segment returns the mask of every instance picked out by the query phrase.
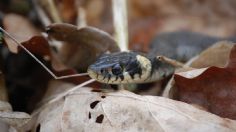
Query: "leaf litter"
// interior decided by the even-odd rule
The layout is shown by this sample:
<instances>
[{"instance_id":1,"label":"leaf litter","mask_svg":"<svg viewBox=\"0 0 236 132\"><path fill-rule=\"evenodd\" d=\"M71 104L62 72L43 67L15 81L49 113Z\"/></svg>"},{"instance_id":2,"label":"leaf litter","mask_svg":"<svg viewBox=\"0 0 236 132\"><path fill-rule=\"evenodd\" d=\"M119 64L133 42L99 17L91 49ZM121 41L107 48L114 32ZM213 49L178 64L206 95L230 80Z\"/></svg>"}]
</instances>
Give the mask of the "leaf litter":
<instances>
[{"instance_id":1,"label":"leaf litter","mask_svg":"<svg viewBox=\"0 0 236 132\"><path fill-rule=\"evenodd\" d=\"M174 128L173 126L177 124L177 125L183 122L181 121L183 120L174 120L173 122L171 117L169 120L168 116L169 117L174 115L167 115L172 112L165 113L165 111L159 111L158 112L155 107L155 110L152 110L153 106L148 103L152 102L148 97L152 98L156 98L157 97L152 97L150 96L146 97L140 96L142 97L135 97L135 99L134 98L132 94L133 93L124 93L127 91L120 91L113 93L114 92L109 92L107 97L106 93L100 91L102 90L94 90L87 88L88 91L84 90L89 94L84 94L82 89L81 89L76 92L76 89L73 90L69 92L62 92L62 94L57 94L59 95L63 95L56 99L57 100L51 101L54 103L48 103L51 104L46 106L48 107L43 107L43 109L49 109L49 111L45 113L38 113L42 115L42 118L40 116L38 121L41 123L43 122L43 124L35 124L34 130L38 132L39 131L44 131L49 126L45 126L44 122L42 121L54 121L50 127L52 128L52 127L56 128L53 130L57 131L62 130L66 131L69 130L74 131L74 129L70 129L72 125L72 127L76 127L77 123L76 125L77 122L68 122L68 124L63 123L65 124L57 123L61 120L65 121L72 118L69 117L71 117L76 120L77 120L76 116L69 116L74 114L73 111L71 113L67 111L65 112L61 112L63 113L63 117L65 117L66 118L61 118L60 115L61 115L60 111L62 111L70 109L71 102L74 106L78 106L75 111L79 109L78 108L83 107L82 110L85 108L90 108L88 113L86 113L87 118L93 123L96 123L96 125L92 124L91 128L95 126L96 127L103 124L108 122L112 127L117 126L113 124L113 121L116 121L120 119L115 116L114 117L108 114L111 113L115 115L115 114L122 118L123 119L123 117L124 116L120 115L119 110L125 110L124 114L128 114L124 119L136 119L135 117L133 118L128 118L133 116L132 115L132 114L129 115L129 113L133 112L136 117L138 118L141 116L143 120L142 112L140 113L142 114L138 113L138 112L144 109L148 111L145 113L147 113L151 114L147 116L148 118L148 120L144 120L144 121L148 121L137 125L138 130L141 131L145 129L144 126L143 128L144 123L146 123L150 120L152 120L154 121L150 123L155 123L160 125L156 125L156 127L160 127L162 128L156 130L165 131L176 131L176 129L178 130L184 125L189 128L189 126L193 126L191 131L198 131L200 130L205 131L209 131L210 128L213 132L214 131L235 131L235 128L233 128L235 125L233 120L224 119L214 115L212 116L217 117L213 119L213 121L210 120L210 121L206 123L204 119L201 120L201 123L205 123L203 126L207 126L208 124L208 127L204 127L207 129L205 129L201 126L197 126L196 124L192 123L189 125L183 121L184 123L177 127L175 130L171 128L172 127ZM160 30L173 30L170 28L177 28L176 23L181 25L182 22L167 18L169 19L166 23L166 20L164 20L164 25ZM195 115L192 116L190 113L190 117L188 111L184 108L185 110L182 111L177 108L174 107L173 111L179 114L176 114L177 119L179 119L179 116L183 116L187 118L188 117L190 121L191 119L194 120ZM74 101L73 102L74 98L71 96L77 96L77 94L79 94L78 96L82 96L83 98L81 99L82 101L87 99L87 95L89 95L90 98L90 94L100 94L94 98L94 100L93 100L87 100L91 102L86 103L79 105L75 103L80 103L80 97ZM187 25L192 25L190 26L192 27L187 26L187 28L192 28L190 29L196 30L197 29L198 31L203 29L205 30L204 26L200 23L193 18L190 20L195 22L194 26L191 26L193 25L192 22L190 22L186 24L186 21L184 24ZM132 123L129 123L130 120L122 120L124 121L119 124L119 122L117 123L118 129L119 132L120 128L123 128L131 124ZM66 15L66 11L64 15L63 14L64 19L68 20L69 21L75 21L68 16L68 19ZM41 55L42 59L51 61L49 56L45 55L47 56ZM56 95L48 100L47 100L42 104L46 104L58 96ZM138 102L130 103L132 104L127 104L129 99L133 99L137 101ZM179 106L177 107L182 107L182 105L178 102L172 101L174 105ZM172 109L170 104L166 104L169 106L167 107L166 107L163 105L159 106L162 108L162 107L164 108L171 109L170 112ZM206 115L201 113L201 115L202 115L206 116L204 118L208 118L209 115L213 115L205 111ZM212 124L216 123L217 125L216 125L215 129L213 124L212 130L211 128L211 123L209 125L209 122L215 122ZM134 109L132 109L134 104L138 104L143 101L145 104L134 106ZM65 63L68 65L76 64L76 60L75 62L73 59L72 63ZM105 107L103 105L104 102L105 104L110 101L112 103L108 105ZM50 71L51 69L54 73L53 69L54 67L49 64L49 65L46 66L50 67ZM75 10L72 9L73 11L68 14L72 15L75 14ZM124 97L127 96L127 98L125 98L122 102L122 99L116 99L120 97ZM113 106L117 104L123 107L116 107L116 106L112 108L111 106ZM87 128L88 124L83 124L85 122L82 122L82 126L82 127L86 126ZM192 106L186 104L187 107L192 110ZM164 118L168 118L168 119L161 120L160 117L162 117L162 113ZM127 130L125 131L136 129L136 128L130 128L124 130ZM167 103L168 101L168 99L162 99L164 100L163 102ZM57 113L59 112L60 114L53 116L51 115L55 114L53 112ZM102 113L96 113L100 108ZM165 11L161 8L159 13ZM131 112L127 112L130 107L131 106ZM232 30L227 30L228 33L234 31ZM79 117L84 116L79 113L78 116ZM49 116L48 117L44 117L43 115L48 115L49 113ZM217 30L209 30L211 31L209 32L214 32ZM60 74L64 75L66 75L68 74L62 73ZM102 126L101 130L104 130L104 127ZM114 96L114 99L111 99L112 97L109 96ZM172 3L166 5L172 6L174 6L170 4ZM167 14L171 14L171 12L167 12ZM122 94L116 96L114 95L116 94ZM222 24L225 25L232 25L230 24ZM68 3L71 2L73 2L73 0L72 1L68 1ZM157 1L157 3L153 2L158 5L159 4ZM184 20L183 18L179 17L180 19ZM75 67L78 68L76 67L78 66L74 65L73 68ZM156 116L156 114L158 114L158 117L154 117ZM69 50L69 51L74 52L73 50ZM74 56L75 54L73 55L67 55L70 56ZM85 105L89 107L84 107L84 105L87 104ZM51 118L53 117L57 116L56 117L58 118ZM57 4L61 2L55 2ZM183 12L187 12L189 11L184 11L183 9ZM50 14L53 14L53 12L50 12ZM182 28L186 28L184 25ZM29 40L30 36L29 38L24 40ZM206 65L209 65L209 63L206 63ZM61 68L63 69L63 65L62 67L58 66ZM63 103L64 100L67 103ZM194 129L194 126L196 126L196 129ZM219 28L222 29L221 25ZM206 30L208 30L210 29L206 28ZM217 123L221 124L219 126ZM183 131L185 130L186 132L186 129L183 129ZM180 11L178 8L177 11ZM217 27L219 26L216 23ZM156 26L159 27L160 27L160 25ZM193 107L193 109L196 109L196 108ZM105 111L108 110L109 112L107 112ZM228 126L230 128L228 129L227 129ZM37 50L34 52L38 52ZM60 86L56 86L54 87L58 87ZM139 100L136 98L140 98ZM158 104L159 105L160 105L159 101ZM112 109L110 111L108 109ZM66 3L65 1L62 2ZM81 129L77 130L80 131ZM106 12L108 11L106 10L105 10ZM163 21L163 19L160 20ZM208 27L209 23L208 25L206 24ZM141 32L143 32L142 29ZM55 74L59 75L57 73ZM145 108L142 107L145 106ZM216 121L219 120L219 122ZM225 129L224 127L225 127L227 128ZM165 7L164 5L163 8ZM72 49L75 47L71 48ZM66 57L69 58L71 57ZM52 63L54 62L49 62ZM70 87L69 85L68 88ZM67 101L69 100L70 102ZM91 106L92 103L92 108ZM100 107L101 104L101 109ZM56 106L58 107L53 107ZM195 112L194 110L192 111ZM156 112L154 111L157 111L157 113ZM50 120L45 120L48 119ZM47 129L50 130L52 129ZM161 1L160 3L162 3ZM155 4L154 6L156 6ZM106 7L108 7L107 5ZM162 7L161 5L160 7ZM64 8L63 6L62 8ZM146 10L145 8L144 10ZM142 16L141 14L140 16ZM200 24L200 26L198 25ZM152 29L154 30L154 28ZM154 32L156 31L152 31ZM153 34L152 32L151 34ZM70 49L69 47L68 49ZM68 62L70 62L69 60ZM222 63L221 61L220 63ZM214 63L213 65L215 65ZM188 75L190 75L189 73ZM65 83L64 81L63 83ZM135 94L134 96L136 96ZM110 98L111 100L109 100ZM79 119L81 119L80 117ZM108 124L107 126L109 126ZM168 126L172 126L170 127ZM99 130L98 128L97 130ZM90 131L89 129L88 131ZM174 7L175 9L175 6ZM94 13L94 10L93 11ZM164 26L164 29L163 28ZM196 77L196 74L195 75ZM81 93L83 94L80 94ZM110 94L112 95L109 95ZM92 98L93 99L92 97L90 99ZM124 103L126 104L123 104ZM93 110L95 111L92 111ZM112 113L113 112L115 113ZM153 119L154 118L156 119ZM105 127L106 129L106 126ZM199 129L200 128L202 129ZM110 132L110 129L109 130Z\"/></svg>"}]
</instances>

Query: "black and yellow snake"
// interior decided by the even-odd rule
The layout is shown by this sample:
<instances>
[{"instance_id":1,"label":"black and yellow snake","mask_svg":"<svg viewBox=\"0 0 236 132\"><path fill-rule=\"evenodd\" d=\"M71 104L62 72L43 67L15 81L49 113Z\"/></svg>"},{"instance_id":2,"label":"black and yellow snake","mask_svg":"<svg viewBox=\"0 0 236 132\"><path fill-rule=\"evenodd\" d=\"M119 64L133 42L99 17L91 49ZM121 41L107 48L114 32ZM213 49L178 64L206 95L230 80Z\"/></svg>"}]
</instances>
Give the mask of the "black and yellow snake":
<instances>
[{"instance_id":1,"label":"black and yellow snake","mask_svg":"<svg viewBox=\"0 0 236 132\"><path fill-rule=\"evenodd\" d=\"M181 61L186 61L198 54L205 49L216 42L222 40L226 40L220 38L208 36L196 33L184 31L168 33L161 34L152 42L151 46L151 50L147 56L139 54L135 52L122 52L107 54L105 54L98 58L95 63L89 66L88 71L90 77L95 79L100 82L110 84L116 84L139 83L145 83L160 80L174 73L175 67L169 63L161 60L156 55L163 55L168 57L174 59ZM230 38L225 39L230 40L235 42L235 37Z\"/></svg>"}]
</instances>

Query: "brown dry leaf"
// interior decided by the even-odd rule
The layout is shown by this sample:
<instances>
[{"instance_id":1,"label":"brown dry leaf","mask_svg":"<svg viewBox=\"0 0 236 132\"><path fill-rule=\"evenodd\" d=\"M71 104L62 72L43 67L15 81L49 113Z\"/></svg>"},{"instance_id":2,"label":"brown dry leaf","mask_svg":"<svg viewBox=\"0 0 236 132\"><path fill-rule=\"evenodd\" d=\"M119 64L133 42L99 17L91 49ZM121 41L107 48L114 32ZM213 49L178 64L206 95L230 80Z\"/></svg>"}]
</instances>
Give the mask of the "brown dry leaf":
<instances>
[{"instance_id":1,"label":"brown dry leaf","mask_svg":"<svg viewBox=\"0 0 236 132\"><path fill-rule=\"evenodd\" d=\"M107 92L102 92L98 90L93 90L89 88L82 88L84 89L79 89L64 98L45 108L39 113L37 121L33 126L32 131L51 131L55 132L66 131L68 132L73 131L95 132L106 131L147 131L152 132L157 131L164 132L187 131L189 132L200 131L231 132L236 131L236 122L232 120L222 118L207 112L198 109L188 104L161 97L151 96L140 96L127 91Z\"/></svg>"},{"instance_id":2,"label":"brown dry leaf","mask_svg":"<svg viewBox=\"0 0 236 132\"><path fill-rule=\"evenodd\" d=\"M42 36L34 36L28 40L24 42L22 42L22 45L33 54L37 56L40 56L41 57L46 61L53 63L54 64L51 64L56 66L54 67L59 69L54 69L55 71L64 70L66 69L66 65L65 67L62 63L61 64L59 60L53 56L52 51L50 48L48 41ZM21 47L18 46L18 50L19 52L24 51ZM55 61L55 65L54 63Z\"/></svg>"},{"instance_id":3,"label":"brown dry leaf","mask_svg":"<svg viewBox=\"0 0 236 132\"><path fill-rule=\"evenodd\" d=\"M3 25L5 30L9 33L17 40L20 42L26 41L27 40L31 38L32 36L39 35L39 31L34 27L28 19L22 16L15 14L8 14L4 17L3 21ZM7 42L9 49L11 52L16 53L17 51L17 46L16 46L14 41L7 37L5 37L5 41Z\"/></svg>"},{"instance_id":4,"label":"brown dry leaf","mask_svg":"<svg viewBox=\"0 0 236 132\"><path fill-rule=\"evenodd\" d=\"M119 51L119 48L114 40L110 35L105 32L95 28L90 27L86 27L78 29L75 25L67 24L63 23L65 24L53 24L49 26L48 25L47 31L48 35L53 38L58 39L57 40L66 42L62 47L60 51L59 50L60 57L65 64L71 67L81 70L87 70L87 67L95 61L97 57L106 52L106 51L115 52Z\"/></svg>"},{"instance_id":5,"label":"brown dry leaf","mask_svg":"<svg viewBox=\"0 0 236 132\"><path fill-rule=\"evenodd\" d=\"M100 29L104 30L110 33L113 29L112 16L112 1L110 0L104 0L100 1L96 0L80 0L78 3L78 7L80 7L84 9L86 14L86 20L88 24L88 25L92 26L97 27Z\"/></svg>"},{"instance_id":6,"label":"brown dry leaf","mask_svg":"<svg viewBox=\"0 0 236 132\"><path fill-rule=\"evenodd\" d=\"M190 65L192 67L197 68L201 68L213 66L222 67L226 64L230 54L230 52L232 48L234 43L227 41L222 41L215 43L215 44L204 51L199 55L194 60Z\"/></svg>"},{"instance_id":7,"label":"brown dry leaf","mask_svg":"<svg viewBox=\"0 0 236 132\"><path fill-rule=\"evenodd\" d=\"M235 104L236 96L236 71L235 73L236 65L236 46L234 46L231 51L230 56L228 63L224 68L212 67L203 69L199 69L182 73L175 74L175 85L177 90L174 94L177 100L178 100L203 106L205 108L211 112L215 114L219 115L223 117L227 117L232 119L236 119L236 102Z\"/></svg>"},{"instance_id":8,"label":"brown dry leaf","mask_svg":"<svg viewBox=\"0 0 236 132\"><path fill-rule=\"evenodd\" d=\"M202 73L205 69L202 69L194 70L194 68L203 68L213 66L223 67L226 64L229 57L229 55L234 43L227 41L220 41L214 44L210 47L205 50L200 54L197 56L193 58L188 62L187 62L190 67L195 67L193 68L184 68L176 69L175 73L177 73L181 74L181 75L189 78L193 78L193 76L196 76ZM173 98L173 94L175 93L174 80L173 78L172 80L170 80L163 93L162 96L170 98ZM192 72L187 72L187 71L191 71Z\"/></svg>"}]
</instances>

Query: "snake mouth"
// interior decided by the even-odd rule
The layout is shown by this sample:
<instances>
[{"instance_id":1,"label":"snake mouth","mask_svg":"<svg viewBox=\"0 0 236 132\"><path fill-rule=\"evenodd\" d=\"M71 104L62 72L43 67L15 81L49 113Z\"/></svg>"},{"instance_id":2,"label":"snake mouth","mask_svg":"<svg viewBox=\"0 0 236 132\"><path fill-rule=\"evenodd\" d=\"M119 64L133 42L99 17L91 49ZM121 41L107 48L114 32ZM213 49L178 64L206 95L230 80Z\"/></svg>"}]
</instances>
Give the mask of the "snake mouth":
<instances>
[{"instance_id":1,"label":"snake mouth","mask_svg":"<svg viewBox=\"0 0 236 132\"><path fill-rule=\"evenodd\" d=\"M124 82L124 77L123 73L119 75L115 75L110 72L112 71L105 69L107 68L97 68L96 66L92 65L88 68L87 72L90 77L97 80L98 82L110 84L118 84L122 83L123 80Z\"/></svg>"}]
</instances>

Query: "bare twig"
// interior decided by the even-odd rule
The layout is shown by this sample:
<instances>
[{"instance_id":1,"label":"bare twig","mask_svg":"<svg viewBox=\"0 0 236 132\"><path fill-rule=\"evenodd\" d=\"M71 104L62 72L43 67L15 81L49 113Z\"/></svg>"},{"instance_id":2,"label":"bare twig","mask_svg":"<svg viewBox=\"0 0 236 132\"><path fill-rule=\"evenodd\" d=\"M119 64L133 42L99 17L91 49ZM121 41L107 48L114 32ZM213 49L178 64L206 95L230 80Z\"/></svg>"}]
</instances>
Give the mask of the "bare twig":
<instances>
[{"instance_id":1,"label":"bare twig","mask_svg":"<svg viewBox=\"0 0 236 132\"><path fill-rule=\"evenodd\" d=\"M178 68L178 67L181 68L189 68L191 67L187 66L184 64L178 61L168 58L164 56L157 56L157 59L163 61L172 65Z\"/></svg>"},{"instance_id":2,"label":"bare twig","mask_svg":"<svg viewBox=\"0 0 236 132\"><path fill-rule=\"evenodd\" d=\"M47 0L48 4L49 9L48 7L50 13L51 13L53 21L57 23L61 23L62 21L56 7L54 1L52 0Z\"/></svg>"},{"instance_id":3,"label":"bare twig","mask_svg":"<svg viewBox=\"0 0 236 132\"><path fill-rule=\"evenodd\" d=\"M40 4L37 4L36 0L33 0L33 3L37 13L40 18L40 19L45 27L46 26L47 26L51 24L52 23L48 16L46 14L44 10L43 12L43 9L38 5Z\"/></svg>"},{"instance_id":4,"label":"bare twig","mask_svg":"<svg viewBox=\"0 0 236 132\"><path fill-rule=\"evenodd\" d=\"M87 26L86 16L86 12L84 8L80 6L78 7L77 20L77 24L79 28Z\"/></svg>"},{"instance_id":5,"label":"bare twig","mask_svg":"<svg viewBox=\"0 0 236 132\"><path fill-rule=\"evenodd\" d=\"M57 96L46 103L34 112L32 115L33 116L37 115L39 112L47 106L59 100L73 92L82 87L91 83L95 81L95 79L91 79L87 81L82 83L81 84L76 86L71 89L64 92L58 95Z\"/></svg>"}]
</instances>

